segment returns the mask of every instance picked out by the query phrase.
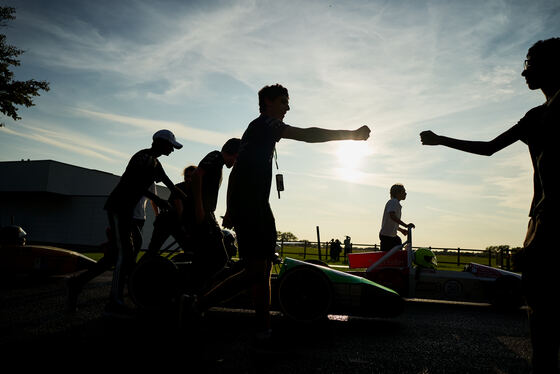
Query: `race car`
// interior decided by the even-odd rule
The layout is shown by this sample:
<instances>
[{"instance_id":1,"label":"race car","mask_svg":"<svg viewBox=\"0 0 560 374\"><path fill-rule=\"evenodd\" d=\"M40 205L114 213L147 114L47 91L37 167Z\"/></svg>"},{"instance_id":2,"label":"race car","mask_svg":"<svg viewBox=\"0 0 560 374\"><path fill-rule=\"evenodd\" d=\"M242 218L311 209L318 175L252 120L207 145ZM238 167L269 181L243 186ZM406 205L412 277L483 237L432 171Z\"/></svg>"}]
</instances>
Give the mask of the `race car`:
<instances>
[{"instance_id":1,"label":"race car","mask_svg":"<svg viewBox=\"0 0 560 374\"><path fill-rule=\"evenodd\" d=\"M64 249L50 246L32 245L26 243L27 234L20 226L13 225L4 227L0 231L0 275L5 276L49 276L64 275L86 269L95 264L95 260L74 251Z\"/></svg>"},{"instance_id":2,"label":"race car","mask_svg":"<svg viewBox=\"0 0 560 374\"><path fill-rule=\"evenodd\" d=\"M412 231L409 227L409 235L407 241L401 245L396 246L387 252L366 252L349 254L349 267L354 268L362 268L366 271L354 271L353 274L361 276L387 286L395 290L404 297L411 298L446 300L489 303L501 308L518 308L524 304L521 288L521 275L516 273L476 263L469 263L462 272L437 270L437 260L435 255L429 248L420 248L415 251L412 250Z\"/></svg>"},{"instance_id":3,"label":"race car","mask_svg":"<svg viewBox=\"0 0 560 374\"><path fill-rule=\"evenodd\" d=\"M393 317L401 314L404 308L404 301L398 293L393 290L365 278L320 265L289 258L285 258L282 262L280 271L272 282L272 289L279 308L285 316L298 321L309 321L321 319L330 314L339 314L380 317Z\"/></svg>"},{"instance_id":4,"label":"race car","mask_svg":"<svg viewBox=\"0 0 560 374\"><path fill-rule=\"evenodd\" d=\"M399 315L403 311L404 301L396 291L364 278L333 269L324 264L311 263L289 258L282 259L278 257L275 265L278 271L271 277L272 308L281 311L286 317L299 321L312 321L324 318L329 314L348 314L364 316L391 317ZM129 281L129 293L137 306L146 310L156 310L172 308L177 305L181 295L187 293L196 293L194 282L201 280L193 279L193 267L196 266L186 252L172 253L165 252L140 262L131 273ZM221 274L222 279L240 270L243 266L241 261L232 261L225 273ZM226 304L235 307L249 307L249 299L242 296ZM235 243L229 235L235 235L231 232L224 233L227 252L233 253Z\"/></svg>"}]
</instances>

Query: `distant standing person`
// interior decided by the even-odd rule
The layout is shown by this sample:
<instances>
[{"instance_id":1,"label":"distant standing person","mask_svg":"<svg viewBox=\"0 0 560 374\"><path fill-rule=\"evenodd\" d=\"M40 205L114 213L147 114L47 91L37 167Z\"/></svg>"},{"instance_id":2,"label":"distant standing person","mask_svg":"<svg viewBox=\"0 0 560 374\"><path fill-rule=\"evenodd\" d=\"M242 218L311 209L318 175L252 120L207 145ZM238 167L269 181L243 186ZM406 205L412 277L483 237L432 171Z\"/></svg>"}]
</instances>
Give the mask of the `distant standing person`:
<instances>
[{"instance_id":1,"label":"distant standing person","mask_svg":"<svg viewBox=\"0 0 560 374\"><path fill-rule=\"evenodd\" d=\"M402 208L400 201L405 200L407 195L405 188L402 184L394 184L390 189L390 199L386 204L383 213L381 228L379 234L381 251L388 251L397 245L401 245L402 241L398 235L399 232L406 236L409 228L413 228L415 227L413 223L407 224L401 220L402 212Z\"/></svg>"},{"instance_id":2,"label":"distant standing person","mask_svg":"<svg viewBox=\"0 0 560 374\"><path fill-rule=\"evenodd\" d=\"M284 116L290 108L288 90L282 86L277 84L263 88L258 92L260 116L252 121L242 136L240 150L229 179L227 198L227 209L223 222L223 227L234 227L237 235L239 253L245 264L245 269L239 274L240 278L231 277L212 291L200 298L197 304L203 308L213 303L221 293L219 289L228 289L234 284L244 288L251 288L257 321L257 337L265 339L270 338L270 305L271 291L270 286L271 262L275 255L277 232L274 218L269 202L272 178L274 152L276 144L281 138L313 143L340 140L367 140L371 130L365 125L356 130L332 130L314 127L304 128L289 126L283 122Z\"/></svg>"},{"instance_id":3,"label":"distant standing person","mask_svg":"<svg viewBox=\"0 0 560 374\"><path fill-rule=\"evenodd\" d=\"M346 236L344 242L344 260L346 264L348 257L346 256L350 253L352 253L352 247L351 238L348 236Z\"/></svg>"},{"instance_id":4,"label":"distant standing person","mask_svg":"<svg viewBox=\"0 0 560 374\"><path fill-rule=\"evenodd\" d=\"M471 153L489 156L519 140L528 145L534 172L534 194L529 214L530 218L522 255L521 268L525 294L528 306L529 322L533 352L532 361L534 373L558 373L558 355L560 343L560 279L555 268L560 262L560 252L553 243L557 242L555 233L558 229L559 195L560 188L558 175L559 156L557 131L560 127L560 37L539 41L529 48L521 75L525 78L529 89L542 91L546 99L545 103L529 110L518 123L490 141L473 141L461 140L438 135L430 131L425 131L420 134L422 143L426 145L441 145Z\"/></svg>"}]
</instances>

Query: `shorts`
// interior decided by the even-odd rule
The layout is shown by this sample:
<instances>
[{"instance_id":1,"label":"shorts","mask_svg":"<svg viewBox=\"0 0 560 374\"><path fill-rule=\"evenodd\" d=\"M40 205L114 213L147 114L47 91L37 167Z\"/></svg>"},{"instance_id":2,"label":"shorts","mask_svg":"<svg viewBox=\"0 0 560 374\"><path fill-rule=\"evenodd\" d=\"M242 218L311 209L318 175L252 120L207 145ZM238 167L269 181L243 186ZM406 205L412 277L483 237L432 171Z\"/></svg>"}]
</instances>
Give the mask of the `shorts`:
<instances>
[{"instance_id":1,"label":"shorts","mask_svg":"<svg viewBox=\"0 0 560 374\"><path fill-rule=\"evenodd\" d=\"M390 236L380 235L380 247L381 251L388 251L390 250L394 247L398 245L402 245L402 241L398 235L393 237Z\"/></svg>"},{"instance_id":2,"label":"shorts","mask_svg":"<svg viewBox=\"0 0 560 374\"><path fill-rule=\"evenodd\" d=\"M269 205L267 203L266 207L262 207L257 214L245 214L237 219L235 223L235 230L237 239L239 255L241 259L271 259L275 256L277 234L274 217Z\"/></svg>"}]
</instances>

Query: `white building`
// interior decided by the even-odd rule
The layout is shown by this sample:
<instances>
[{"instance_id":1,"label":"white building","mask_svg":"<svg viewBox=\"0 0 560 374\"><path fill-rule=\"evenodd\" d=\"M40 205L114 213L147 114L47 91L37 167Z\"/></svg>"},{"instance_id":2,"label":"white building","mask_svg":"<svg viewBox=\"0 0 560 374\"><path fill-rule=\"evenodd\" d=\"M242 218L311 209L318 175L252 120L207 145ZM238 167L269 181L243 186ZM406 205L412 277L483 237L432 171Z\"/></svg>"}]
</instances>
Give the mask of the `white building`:
<instances>
[{"instance_id":1,"label":"white building","mask_svg":"<svg viewBox=\"0 0 560 374\"><path fill-rule=\"evenodd\" d=\"M0 226L15 224L21 226L27 233L29 242L53 245L76 250L91 249L106 241L105 229L108 225L107 215L103 207L108 196L121 177L105 172L75 166L51 160L29 161L14 161L0 162ZM153 210L147 207L147 218L143 232L143 248L147 247L152 232L154 215ZM169 195L167 187L157 186L157 194L165 198Z\"/></svg>"}]
</instances>

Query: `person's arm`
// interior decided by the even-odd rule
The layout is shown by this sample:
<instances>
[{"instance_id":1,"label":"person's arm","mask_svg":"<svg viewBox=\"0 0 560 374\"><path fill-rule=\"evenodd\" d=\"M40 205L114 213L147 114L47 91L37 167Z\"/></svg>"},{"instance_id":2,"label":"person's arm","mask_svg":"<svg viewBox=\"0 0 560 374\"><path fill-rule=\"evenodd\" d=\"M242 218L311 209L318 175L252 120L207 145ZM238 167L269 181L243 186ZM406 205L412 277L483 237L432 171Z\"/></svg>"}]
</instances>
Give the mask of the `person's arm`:
<instances>
[{"instance_id":1,"label":"person's arm","mask_svg":"<svg viewBox=\"0 0 560 374\"><path fill-rule=\"evenodd\" d=\"M333 130L315 127L305 128L301 128L292 126L288 126L282 131L281 138L289 139L311 143L325 142L339 140L368 140L371 131L367 126L363 126L355 130Z\"/></svg>"},{"instance_id":2,"label":"person's arm","mask_svg":"<svg viewBox=\"0 0 560 374\"><path fill-rule=\"evenodd\" d=\"M175 211L178 218L182 217L184 208L183 203L181 199L174 199L171 201L171 205L172 207Z\"/></svg>"},{"instance_id":3,"label":"person's arm","mask_svg":"<svg viewBox=\"0 0 560 374\"><path fill-rule=\"evenodd\" d=\"M401 232L404 235L408 235L408 227L409 228L415 228L415 225L412 223L407 224L403 221L399 219L394 211L388 212L391 219L399 224L399 226L398 225L397 230ZM400 226L403 226L407 228L407 229L402 229Z\"/></svg>"},{"instance_id":4,"label":"person's arm","mask_svg":"<svg viewBox=\"0 0 560 374\"><path fill-rule=\"evenodd\" d=\"M186 200L188 199L186 195L181 189L177 188L174 184L165 173L164 173L162 177L162 181L166 187L168 187L171 192L177 194L179 199L180 198Z\"/></svg>"},{"instance_id":5,"label":"person's arm","mask_svg":"<svg viewBox=\"0 0 560 374\"><path fill-rule=\"evenodd\" d=\"M169 203L165 200L161 198L152 192L148 190L147 189L144 193L144 197L145 196L148 198L159 207L162 208L169 208Z\"/></svg>"},{"instance_id":6,"label":"person's arm","mask_svg":"<svg viewBox=\"0 0 560 374\"><path fill-rule=\"evenodd\" d=\"M420 134L422 145L441 145L462 151L480 155L490 156L500 150L512 144L519 139L517 133L511 129L506 131L492 140L490 141L474 141L462 140L438 135L431 131L424 131Z\"/></svg>"},{"instance_id":7,"label":"person's arm","mask_svg":"<svg viewBox=\"0 0 560 374\"><path fill-rule=\"evenodd\" d=\"M226 198L226 212L222 218L222 226L225 228L232 228L234 227L232 219L230 213L229 209L231 200L230 196L235 184L236 183L235 178L232 178L233 172L229 175L228 186Z\"/></svg>"},{"instance_id":8,"label":"person's arm","mask_svg":"<svg viewBox=\"0 0 560 374\"><path fill-rule=\"evenodd\" d=\"M155 217L156 216L159 214L159 210L157 206L153 200L151 198L150 201L150 205L151 205L154 212ZM154 193L157 197L157 188L155 184L155 183L150 187L150 191Z\"/></svg>"},{"instance_id":9,"label":"person's arm","mask_svg":"<svg viewBox=\"0 0 560 374\"><path fill-rule=\"evenodd\" d=\"M159 210L157 206L151 198L150 201L152 208L154 212L154 214L156 217L159 213Z\"/></svg>"},{"instance_id":10,"label":"person's arm","mask_svg":"<svg viewBox=\"0 0 560 374\"><path fill-rule=\"evenodd\" d=\"M415 227L413 223L408 224L403 221L397 217L396 213L394 211L390 211L392 212L389 212L389 215L392 220L396 222L401 226L414 228Z\"/></svg>"}]
</instances>

